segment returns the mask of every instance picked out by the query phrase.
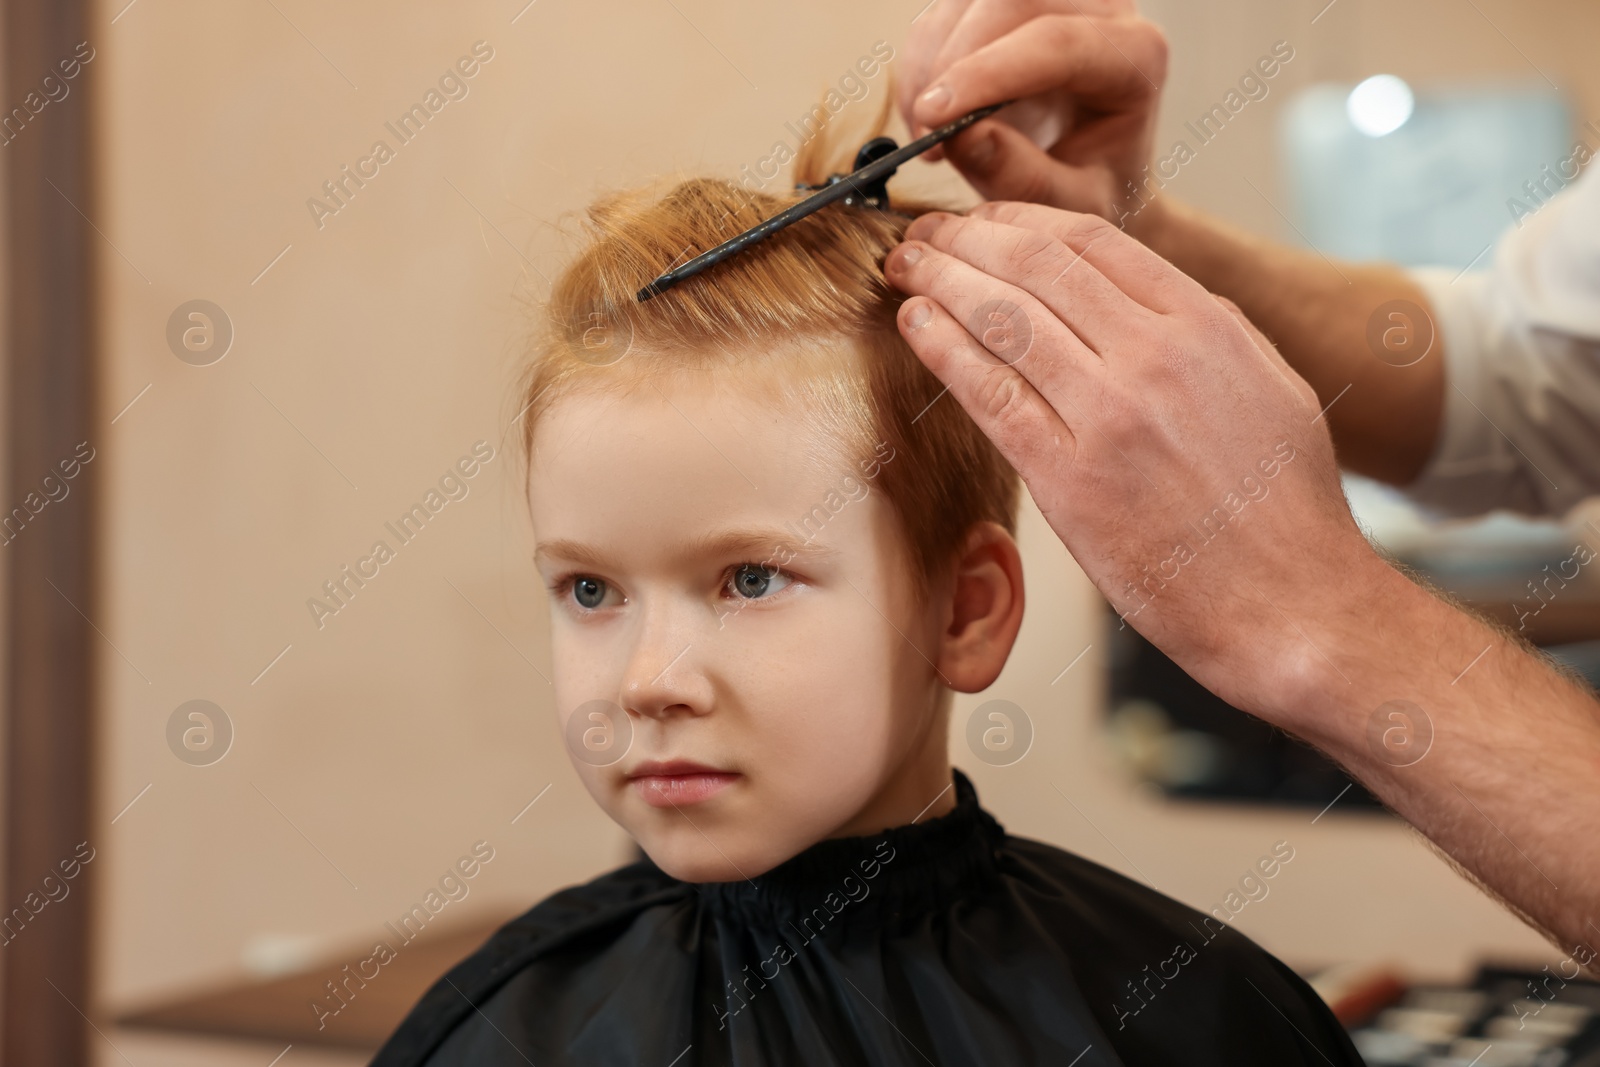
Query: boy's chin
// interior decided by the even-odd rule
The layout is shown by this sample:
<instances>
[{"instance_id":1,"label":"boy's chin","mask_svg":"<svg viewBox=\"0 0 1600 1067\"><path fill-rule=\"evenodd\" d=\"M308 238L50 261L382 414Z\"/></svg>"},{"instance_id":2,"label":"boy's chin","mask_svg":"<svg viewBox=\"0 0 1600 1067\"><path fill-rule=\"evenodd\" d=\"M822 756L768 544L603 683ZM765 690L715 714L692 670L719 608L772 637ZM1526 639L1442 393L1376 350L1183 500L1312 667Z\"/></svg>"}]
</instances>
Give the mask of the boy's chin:
<instances>
[{"instance_id":1,"label":"boy's chin","mask_svg":"<svg viewBox=\"0 0 1600 1067\"><path fill-rule=\"evenodd\" d=\"M699 883L742 881L765 872L790 857L763 849L761 854L748 854L730 843L719 843L722 847L715 847L703 836L690 829L696 840L677 834L657 834L635 839L656 866L670 876L681 881Z\"/></svg>"}]
</instances>

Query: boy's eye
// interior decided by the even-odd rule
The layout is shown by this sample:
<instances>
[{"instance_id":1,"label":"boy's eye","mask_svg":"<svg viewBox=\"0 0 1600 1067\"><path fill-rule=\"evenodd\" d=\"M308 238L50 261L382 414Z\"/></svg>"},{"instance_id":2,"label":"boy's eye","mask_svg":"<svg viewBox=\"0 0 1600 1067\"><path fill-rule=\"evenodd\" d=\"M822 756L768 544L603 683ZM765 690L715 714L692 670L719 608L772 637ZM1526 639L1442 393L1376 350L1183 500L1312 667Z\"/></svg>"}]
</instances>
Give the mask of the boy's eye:
<instances>
[{"instance_id":1,"label":"boy's eye","mask_svg":"<svg viewBox=\"0 0 1600 1067\"><path fill-rule=\"evenodd\" d=\"M591 610L598 608L604 601L608 588L603 580L587 576L578 576L572 580L572 596L581 607Z\"/></svg>"},{"instance_id":2,"label":"boy's eye","mask_svg":"<svg viewBox=\"0 0 1600 1067\"><path fill-rule=\"evenodd\" d=\"M774 567L767 567L747 562L735 568L730 578L729 586L736 595L749 599L759 599L785 588L792 580Z\"/></svg>"}]
</instances>

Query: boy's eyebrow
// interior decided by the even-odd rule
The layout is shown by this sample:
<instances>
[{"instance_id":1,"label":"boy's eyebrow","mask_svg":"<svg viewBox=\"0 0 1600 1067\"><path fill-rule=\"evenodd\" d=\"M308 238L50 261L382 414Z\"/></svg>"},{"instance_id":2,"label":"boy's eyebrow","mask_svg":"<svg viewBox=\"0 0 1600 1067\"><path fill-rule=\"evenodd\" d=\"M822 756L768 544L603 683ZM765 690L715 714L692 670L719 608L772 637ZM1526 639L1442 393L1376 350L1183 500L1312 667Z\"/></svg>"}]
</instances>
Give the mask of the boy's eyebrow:
<instances>
[{"instance_id":1,"label":"boy's eyebrow","mask_svg":"<svg viewBox=\"0 0 1600 1067\"><path fill-rule=\"evenodd\" d=\"M687 552L693 555L722 556L744 555L751 557L750 562L766 562L781 555L819 560L829 559L838 556L837 550L817 542L814 538L796 539L789 530L777 527L753 527L749 528L737 528L705 535L690 542Z\"/></svg>"},{"instance_id":2,"label":"boy's eyebrow","mask_svg":"<svg viewBox=\"0 0 1600 1067\"><path fill-rule=\"evenodd\" d=\"M603 562L602 556L581 542L563 539L537 543L532 556L537 564L553 558L588 566L600 566Z\"/></svg>"},{"instance_id":3,"label":"boy's eyebrow","mask_svg":"<svg viewBox=\"0 0 1600 1067\"><path fill-rule=\"evenodd\" d=\"M749 562L764 563L769 561L784 562L780 557L825 560L837 556L837 551L814 540L799 539L783 527L736 527L696 537L684 546L681 554L689 558L747 556ZM534 552L535 561L543 561L553 557L581 565L602 567L611 562L605 554L582 542L566 539L557 539L538 544Z\"/></svg>"}]
</instances>

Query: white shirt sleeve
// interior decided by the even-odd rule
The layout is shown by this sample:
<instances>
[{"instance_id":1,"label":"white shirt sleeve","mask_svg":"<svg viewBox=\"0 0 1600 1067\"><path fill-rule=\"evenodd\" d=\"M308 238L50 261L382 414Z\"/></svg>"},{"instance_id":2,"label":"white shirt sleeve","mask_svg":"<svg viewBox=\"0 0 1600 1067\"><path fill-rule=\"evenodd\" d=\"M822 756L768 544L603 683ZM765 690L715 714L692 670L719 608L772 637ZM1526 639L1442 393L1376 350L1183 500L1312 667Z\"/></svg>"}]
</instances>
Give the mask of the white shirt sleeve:
<instances>
[{"instance_id":1,"label":"white shirt sleeve","mask_svg":"<svg viewBox=\"0 0 1600 1067\"><path fill-rule=\"evenodd\" d=\"M1527 211L1497 245L1490 270L1462 275L1442 268L1411 271L1433 306L1438 341L1443 345L1445 392L1442 426L1432 457L1405 492L1419 504L1445 514L1469 516L1502 507L1529 514L1562 515L1587 497L1600 495L1600 163L1541 205L1531 197L1519 198Z\"/></svg>"}]
</instances>

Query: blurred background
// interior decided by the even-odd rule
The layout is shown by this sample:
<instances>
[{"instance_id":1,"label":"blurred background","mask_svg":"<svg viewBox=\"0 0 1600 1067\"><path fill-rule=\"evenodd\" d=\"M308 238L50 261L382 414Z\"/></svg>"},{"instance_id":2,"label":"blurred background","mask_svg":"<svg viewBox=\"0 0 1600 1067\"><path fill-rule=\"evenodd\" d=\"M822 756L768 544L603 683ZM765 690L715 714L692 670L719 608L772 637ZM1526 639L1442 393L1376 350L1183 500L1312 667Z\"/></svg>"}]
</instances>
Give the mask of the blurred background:
<instances>
[{"instance_id":1,"label":"blurred background","mask_svg":"<svg viewBox=\"0 0 1600 1067\"><path fill-rule=\"evenodd\" d=\"M4 908L26 911L0 938L0 1047L14 1064L361 1064L426 985L501 922L554 891L632 859L632 842L593 805L569 766L549 701L546 603L531 562L512 421L529 317L572 244L574 218L598 193L672 172L737 176L758 168L818 99L883 43L897 53L926 0L872 4L638 0L625 6L533 0L319 6L300 0L14 0L5 4L0 174L5 200L4 506L26 511L5 533ZM1536 970L1562 957L1325 762L1210 699L1124 631L1029 503L1022 524L1030 607L1014 657L994 688L957 701L951 751L1008 830L1069 848L1209 912L1281 841L1294 859L1232 922L1302 973L1378 968L1408 983L1466 983L1485 962ZM1182 139L1195 150L1166 191L1242 226L1333 254L1482 270L1490 243L1579 142L1600 149L1600 8L1580 0L1155 0L1144 5L1173 43L1158 155ZM1437 525L1373 485L1351 481L1351 499L1377 541L1504 619L1545 565L1568 557L1581 528L1510 520ZM419 938L320 1029L311 1002L474 848L493 856ZM1579 665L1599 662L1600 594L1581 586L1544 615L1538 639ZM968 746L968 723L1004 699L1032 724L1027 752L1002 756ZM402 545L388 530L476 448L477 473ZM1281 67L1228 121L1190 132L1267 55ZM972 199L944 165L913 164L901 180ZM345 575L382 538L397 554L358 586ZM866 119L885 91L880 73L837 121ZM41 879L76 856L77 876L46 891Z\"/></svg>"}]
</instances>

